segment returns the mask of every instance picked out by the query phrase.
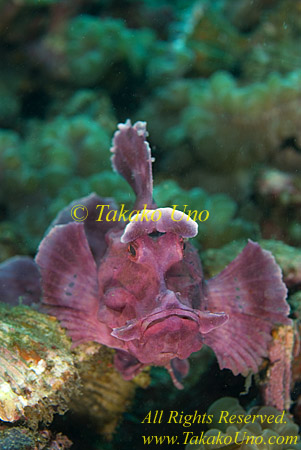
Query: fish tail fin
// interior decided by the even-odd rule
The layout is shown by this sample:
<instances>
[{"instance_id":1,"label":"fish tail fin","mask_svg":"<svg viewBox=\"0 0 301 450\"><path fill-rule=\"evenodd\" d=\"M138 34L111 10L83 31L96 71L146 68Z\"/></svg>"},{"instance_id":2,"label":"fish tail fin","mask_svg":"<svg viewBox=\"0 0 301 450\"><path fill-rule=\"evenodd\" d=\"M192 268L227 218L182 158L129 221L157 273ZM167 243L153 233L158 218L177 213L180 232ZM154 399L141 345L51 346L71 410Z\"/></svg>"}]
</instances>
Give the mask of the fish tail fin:
<instances>
[{"instance_id":1,"label":"fish tail fin","mask_svg":"<svg viewBox=\"0 0 301 450\"><path fill-rule=\"evenodd\" d=\"M140 208L146 206L150 209L156 207L152 199L153 191L152 166L152 162L150 146L146 140L147 135L146 126L146 122L137 122L132 126L131 121L127 120L125 124L118 124L119 130L114 134L113 143L111 150L113 154L112 159L111 157L113 169L117 172L129 183L137 197L135 208Z\"/></svg>"},{"instance_id":2,"label":"fish tail fin","mask_svg":"<svg viewBox=\"0 0 301 450\"><path fill-rule=\"evenodd\" d=\"M289 313L289 306L286 301L287 289L282 280L281 270L271 253L262 249L259 244L250 241L239 255L218 275L208 281L208 308L209 312L223 311L229 315L229 320L222 326L210 332L204 336L204 343L211 347L215 352L221 368L230 368L235 375L239 373L245 375L250 371L257 372L263 358L268 356L268 345L271 339L271 332L277 323L288 324L292 322L286 317Z\"/></svg>"}]
</instances>

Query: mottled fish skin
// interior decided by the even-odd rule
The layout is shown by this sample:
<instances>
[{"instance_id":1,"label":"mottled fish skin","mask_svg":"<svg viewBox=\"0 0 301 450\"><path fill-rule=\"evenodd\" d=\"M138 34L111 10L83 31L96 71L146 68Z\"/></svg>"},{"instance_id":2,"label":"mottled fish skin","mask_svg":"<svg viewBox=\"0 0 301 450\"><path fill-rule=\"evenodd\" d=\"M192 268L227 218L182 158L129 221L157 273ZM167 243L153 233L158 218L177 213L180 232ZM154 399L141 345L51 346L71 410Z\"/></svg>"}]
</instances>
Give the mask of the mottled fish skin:
<instances>
[{"instance_id":1,"label":"mottled fish skin","mask_svg":"<svg viewBox=\"0 0 301 450\"><path fill-rule=\"evenodd\" d=\"M146 208L161 214L161 218L155 222L144 220L130 223L107 221L97 222L93 214L88 216L85 224L71 222L71 208L76 203L92 208L109 201L114 209L113 199L103 199L94 194L72 203L61 213L40 245L36 260L41 274L43 293L43 307L56 316L67 329L75 345L81 342L92 340L116 349L115 366L127 380L132 378L145 366L150 364L166 366L177 388L182 388L181 379L188 371L187 357L205 344L211 346L215 352L221 368L230 368L234 374L256 372L263 358L267 356L267 349L273 327L278 323L291 323L288 318L289 308L285 299L287 291L282 279L281 270L270 253L261 249L259 245L250 241L242 252L216 277L206 282L197 252L187 239L197 234L197 224L192 220L173 221L171 207L157 209L152 196L151 152L146 139L147 134L144 121L133 125L128 121L120 126L113 139L112 156L113 167L130 183L137 197L134 209Z\"/></svg>"}]
</instances>

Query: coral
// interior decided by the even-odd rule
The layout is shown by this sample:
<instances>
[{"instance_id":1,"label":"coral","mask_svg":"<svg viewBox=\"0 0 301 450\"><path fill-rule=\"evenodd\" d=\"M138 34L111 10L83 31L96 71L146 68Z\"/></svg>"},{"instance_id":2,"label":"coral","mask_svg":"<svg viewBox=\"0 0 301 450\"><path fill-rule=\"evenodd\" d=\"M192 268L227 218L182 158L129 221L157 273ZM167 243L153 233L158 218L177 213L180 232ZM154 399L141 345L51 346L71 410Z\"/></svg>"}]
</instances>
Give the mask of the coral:
<instances>
[{"instance_id":1,"label":"coral","mask_svg":"<svg viewBox=\"0 0 301 450\"><path fill-rule=\"evenodd\" d=\"M294 173L288 173L273 169L266 169L259 174L256 180L256 192L258 203L262 212L261 223L261 228L263 237L273 237L281 239L285 238L286 242L296 245L301 245L301 216L300 212L301 200L301 178L298 172Z\"/></svg>"},{"instance_id":2,"label":"coral","mask_svg":"<svg viewBox=\"0 0 301 450\"><path fill-rule=\"evenodd\" d=\"M97 121L93 121L85 115L78 115L67 119L65 116L59 116L50 122L32 129L28 137L25 150L26 159L33 169L39 170L40 178L44 179L47 177L46 183L47 189L50 189L51 193L56 193L55 188L58 190L66 178L72 174L76 176L86 177L95 171L95 167L99 167L105 169L109 167L109 161L105 156L110 145L110 138L108 132ZM55 180L55 183L51 191L51 181Z\"/></svg>"},{"instance_id":3,"label":"coral","mask_svg":"<svg viewBox=\"0 0 301 450\"><path fill-rule=\"evenodd\" d=\"M93 89L81 89L74 91L60 92L60 95L53 101L49 107L49 115L52 119L59 115L66 117L83 116L88 117L99 124L103 128L109 132L107 133L113 133L116 126L116 120L112 103L108 95L103 90Z\"/></svg>"},{"instance_id":4,"label":"coral","mask_svg":"<svg viewBox=\"0 0 301 450\"><path fill-rule=\"evenodd\" d=\"M286 139L294 138L297 146L301 146L301 138L299 126L300 116L301 74L297 70L283 77L273 73L263 82L240 86L230 74L222 72L216 73L208 80L182 80L171 83L165 88L158 89L155 96L140 110L140 116L150 120L150 128L155 144L166 150L165 165L169 170L178 171L194 165L202 185L206 186L206 172L228 176L231 170L232 180L236 181L235 189L238 182L245 185L246 181L240 179L243 173L248 181L250 164L262 163L273 158ZM186 158L182 166L178 164L179 159L183 160L183 154ZM195 181L193 169L190 180ZM287 120L283 121L283 115Z\"/></svg>"},{"instance_id":5,"label":"coral","mask_svg":"<svg viewBox=\"0 0 301 450\"><path fill-rule=\"evenodd\" d=\"M263 448L273 449L276 444L269 444L267 440L271 437L276 440L279 437L282 449L301 449L300 438L298 434L298 427L290 418L288 414L284 414L284 419L283 423L261 423L260 417L255 419L253 423L240 424L236 423L231 425L223 422L219 424L219 420L222 411L226 411L231 415L240 415L244 416L251 415L262 415L279 416L280 412L276 409L270 406L254 407L246 411L242 407L237 399L232 397L225 397L218 400L211 405L207 411L208 415L212 415L213 419L209 430L204 433L204 440L210 436L212 441L214 436L217 437L219 433L222 439L228 436L233 445L235 437L237 442L243 441L239 446L242 450L253 449L255 450ZM219 448L215 443L209 443L205 444L196 442L194 437L192 440L185 448L198 450ZM251 441L258 437L257 443Z\"/></svg>"},{"instance_id":6,"label":"coral","mask_svg":"<svg viewBox=\"0 0 301 450\"><path fill-rule=\"evenodd\" d=\"M1 184L4 188L0 194L0 201L4 208L7 227L18 233L18 224L22 224L22 238L16 246L17 253L34 252L44 232L59 210L76 197L86 195L97 188L114 195L115 189L119 193L121 201L130 199L130 189L112 173L109 177L104 170L110 168L109 149L112 129L116 125L111 103L108 97L99 92L84 90L65 98L64 105L58 101L53 103L49 120L44 122L35 120L27 127L24 140L17 132L9 130L0 130L0 174ZM60 108L62 113L56 114Z\"/></svg>"},{"instance_id":7,"label":"coral","mask_svg":"<svg viewBox=\"0 0 301 450\"><path fill-rule=\"evenodd\" d=\"M1 136L4 185L6 189L2 202L8 206L7 220L23 224L24 247L33 252L47 226L59 211L75 198L96 191L102 196L114 196L119 203L130 204L133 199L131 190L122 178L107 171L110 166L108 152L111 130L115 121L107 97L83 89L64 101L54 103L50 112L54 118L45 123L34 121L29 128L24 142L16 132L3 130ZM185 192L174 182L164 182L156 188L155 195L161 204L171 204L176 202L180 205L188 204L189 209L208 209L211 215L208 221L199 225L202 232L199 236L204 246L209 247L222 245L234 238L249 237L256 238L258 234L256 225L235 217L237 206L230 198L224 195L209 196L200 188ZM18 253L24 253L21 245ZM40 204L44 205L42 214ZM56 114L60 110L60 115Z\"/></svg>"},{"instance_id":8,"label":"coral","mask_svg":"<svg viewBox=\"0 0 301 450\"><path fill-rule=\"evenodd\" d=\"M125 27L122 21L112 20L111 19L99 20L89 16L82 16L72 20L68 26L67 37L66 52L68 60L68 66L71 76L76 83L82 85L92 84L104 76L112 64L122 60L126 60L133 72L141 71L143 65L148 51L153 39L151 31L135 30L130 30ZM85 34L85 40L81 39L83 31Z\"/></svg>"},{"instance_id":9,"label":"coral","mask_svg":"<svg viewBox=\"0 0 301 450\"><path fill-rule=\"evenodd\" d=\"M11 423L25 417L31 425L36 425L39 421L50 422L55 412L65 413L67 402L79 387L79 379L70 350L70 341L66 336L64 330L60 328L57 321L52 317L44 315L24 306L15 307L11 309L7 305L0 303L1 312L0 331L0 382L1 386L0 395L0 419Z\"/></svg>"},{"instance_id":10,"label":"coral","mask_svg":"<svg viewBox=\"0 0 301 450\"><path fill-rule=\"evenodd\" d=\"M297 287L301 282L301 250L285 244L281 241L269 240L261 240L258 241L262 248L271 252L280 266L283 272L283 277L284 281L288 287ZM203 266L205 274L208 276L214 276L224 268L241 250L245 246L245 241L235 241L219 249L209 249L202 253Z\"/></svg>"},{"instance_id":11,"label":"coral","mask_svg":"<svg viewBox=\"0 0 301 450\"><path fill-rule=\"evenodd\" d=\"M258 79L262 80L273 71L284 74L288 73L300 67L301 62L299 49L301 44L300 36L301 28L300 14L301 10L300 2L292 0L283 0L261 16L261 20L258 26L251 35L249 41L249 49L246 57L242 62L242 74L245 78L253 80ZM255 9L253 4L251 9Z\"/></svg>"},{"instance_id":12,"label":"coral","mask_svg":"<svg viewBox=\"0 0 301 450\"><path fill-rule=\"evenodd\" d=\"M235 26L241 30L248 31L252 29L257 26L265 11L277 4L280 0L242 0L233 4L232 0L226 0L223 4L223 9L226 15L229 19Z\"/></svg>"},{"instance_id":13,"label":"coral","mask_svg":"<svg viewBox=\"0 0 301 450\"><path fill-rule=\"evenodd\" d=\"M154 35L150 29L128 29L122 20L107 18L100 18L83 14L65 22L60 29L50 30L35 47L35 54L48 72L55 77L60 77L79 86L90 86L104 80L113 67L117 68L120 63L128 66L133 76L141 75L146 62L147 54L151 49L154 39ZM121 76L110 80L110 87L113 91L125 83L121 72ZM54 70L55 62L61 63L58 71ZM43 59L43 54L48 54L51 61Z\"/></svg>"},{"instance_id":14,"label":"coral","mask_svg":"<svg viewBox=\"0 0 301 450\"><path fill-rule=\"evenodd\" d=\"M300 3L293 0L256 0L252 2L243 0L239 2L218 2L196 1L182 13L178 15L178 21L170 27L171 39L167 42L158 42L155 47L154 56L148 67L148 72L151 80L161 85L182 77L207 77L220 70L225 70L236 74L239 70L239 77L247 81L263 80L272 72L286 74L299 67L300 58L298 50L300 46ZM274 8L271 7L274 2Z\"/></svg>"},{"instance_id":15,"label":"coral","mask_svg":"<svg viewBox=\"0 0 301 450\"><path fill-rule=\"evenodd\" d=\"M167 205L171 206L176 204L178 209L184 211L184 205L187 205L187 210L198 211L197 218L203 210L209 211L209 218L202 222L198 219L199 232L195 240L201 244L202 248L217 248L235 239L239 239L248 237L254 239L258 238L259 234L256 224L241 219L237 217L237 204L227 194L215 194L211 195L207 192L199 187L188 190L183 189L173 180L162 182L154 188L154 197L159 206ZM201 219L205 219L206 213L202 213Z\"/></svg>"},{"instance_id":16,"label":"coral","mask_svg":"<svg viewBox=\"0 0 301 450\"><path fill-rule=\"evenodd\" d=\"M211 5L205 1L196 1L182 12L182 19L176 24L177 32L172 32L174 39L168 42L158 42L155 48L154 57L150 62L148 68L148 73L152 82L160 83L184 76L209 76L217 70L232 70L237 66L245 48L247 43L246 39L241 35L223 15L221 9Z\"/></svg>"}]
</instances>

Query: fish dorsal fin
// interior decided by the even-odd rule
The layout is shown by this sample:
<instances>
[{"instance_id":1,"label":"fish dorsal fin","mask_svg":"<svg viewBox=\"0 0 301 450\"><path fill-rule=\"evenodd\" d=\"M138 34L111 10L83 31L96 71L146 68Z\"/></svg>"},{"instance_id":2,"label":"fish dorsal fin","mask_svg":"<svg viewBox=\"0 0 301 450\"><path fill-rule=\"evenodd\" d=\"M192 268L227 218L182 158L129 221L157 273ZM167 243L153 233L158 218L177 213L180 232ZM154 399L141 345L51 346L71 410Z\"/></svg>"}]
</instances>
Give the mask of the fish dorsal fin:
<instances>
[{"instance_id":1,"label":"fish dorsal fin","mask_svg":"<svg viewBox=\"0 0 301 450\"><path fill-rule=\"evenodd\" d=\"M119 130L115 132L111 151L114 155L111 157L113 169L117 172L129 183L136 195L135 209L143 207L145 204L149 208L154 208L153 197L152 160L150 147L146 139L147 135L146 126L146 122L137 122L132 126L131 121L127 120L125 124L118 124Z\"/></svg>"}]
</instances>

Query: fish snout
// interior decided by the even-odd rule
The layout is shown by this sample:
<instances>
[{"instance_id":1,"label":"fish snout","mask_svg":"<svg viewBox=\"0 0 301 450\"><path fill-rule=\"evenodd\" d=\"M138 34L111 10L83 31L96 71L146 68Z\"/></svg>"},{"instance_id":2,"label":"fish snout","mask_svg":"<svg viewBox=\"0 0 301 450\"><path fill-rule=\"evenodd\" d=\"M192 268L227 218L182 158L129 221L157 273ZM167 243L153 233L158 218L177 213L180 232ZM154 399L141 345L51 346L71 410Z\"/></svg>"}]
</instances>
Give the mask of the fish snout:
<instances>
[{"instance_id":1,"label":"fish snout","mask_svg":"<svg viewBox=\"0 0 301 450\"><path fill-rule=\"evenodd\" d=\"M177 308L177 309L183 306L180 299L181 299L181 294L178 292L176 292L166 289L158 295L157 299L156 299L158 304L159 304L162 309L172 309Z\"/></svg>"}]
</instances>

